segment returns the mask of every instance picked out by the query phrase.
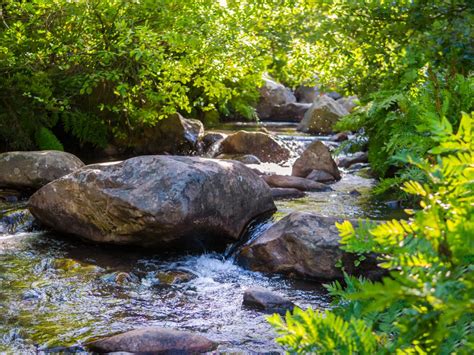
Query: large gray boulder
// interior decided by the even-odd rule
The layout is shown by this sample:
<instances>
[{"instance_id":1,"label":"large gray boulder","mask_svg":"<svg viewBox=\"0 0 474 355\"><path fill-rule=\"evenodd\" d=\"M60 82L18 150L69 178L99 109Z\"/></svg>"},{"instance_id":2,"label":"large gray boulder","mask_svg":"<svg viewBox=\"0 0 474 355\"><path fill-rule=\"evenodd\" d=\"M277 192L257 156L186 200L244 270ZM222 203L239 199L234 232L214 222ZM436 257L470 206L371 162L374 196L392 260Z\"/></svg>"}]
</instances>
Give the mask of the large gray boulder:
<instances>
[{"instance_id":1,"label":"large gray boulder","mask_svg":"<svg viewBox=\"0 0 474 355\"><path fill-rule=\"evenodd\" d=\"M304 132L314 134L328 134L332 132L334 124L342 117L350 113L344 107L333 99L326 95L318 96L314 101L312 105L306 112L303 119L298 126L297 129Z\"/></svg>"},{"instance_id":2,"label":"large gray boulder","mask_svg":"<svg viewBox=\"0 0 474 355\"><path fill-rule=\"evenodd\" d=\"M312 104L316 98L320 96L321 94L320 88L317 86L310 86L300 85L295 91L295 98L296 96L298 102L303 103L307 103Z\"/></svg>"},{"instance_id":3,"label":"large gray boulder","mask_svg":"<svg viewBox=\"0 0 474 355\"><path fill-rule=\"evenodd\" d=\"M49 150L51 151L23 151L7 152L0 155L0 187L7 187L19 189L24 189L35 190L50 182L70 173L84 166L84 163L77 157L69 153Z\"/></svg>"},{"instance_id":4,"label":"large gray boulder","mask_svg":"<svg viewBox=\"0 0 474 355\"><path fill-rule=\"evenodd\" d=\"M204 135L204 126L200 120L183 118L180 114L176 113L161 120L154 126L145 128L134 136L129 144L133 149L136 154L160 154L164 153L173 154L191 154L200 150L200 146L201 140Z\"/></svg>"},{"instance_id":5,"label":"large gray boulder","mask_svg":"<svg viewBox=\"0 0 474 355\"><path fill-rule=\"evenodd\" d=\"M120 352L146 354L194 354L211 352L216 349L217 344L198 334L182 331L156 327L148 327L130 331L85 344L87 348L95 352L104 353Z\"/></svg>"},{"instance_id":6,"label":"large gray boulder","mask_svg":"<svg viewBox=\"0 0 474 355\"><path fill-rule=\"evenodd\" d=\"M237 257L240 263L251 270L269 273L276 273L303 278L320 279L336 279L344 276L339 266L339 259L347 272L355 274L356 268L354 264L355 256L341 250L339 246L340 238L335 223L344 220L330 217L326 217L304 212L293 212L276 223L256 239L241 249ZM373 269L373 265L368 263L361 266Z\"/></svg>"},{"instance_id":7,"label":"large gray boulder","mask_svg":"<svg viewBox=\"0 0 474 355\"><path fill-rule=\"evenodd\" d=\"M320 141L313 141L294 163L292 169L292 175L294 176L306 178L313 170L318 170L323 171L331 175L335 180L339 180L341 177L339 170L336 163L332 157L328 148Z\"/></svg>"},{"instance_id":8,"label":"large gray boulder","mask_svg":"<svg viewBox=\"0 0 474 355\"><path fill-rule=\"evenodd\" d=\"M189 249L220 248L227 243L238 240L245 226L256 216L275 209L270 189L258 175L241 163L233 161L224 161L192 157L168 156L140 156L120 162L92 165L59 179L37 191L29 200L29 209L41 223L55 230L97 242L129 245L150 246L183 250Z\"/></svg>"},{"instance_id":9,"label":"large gray boulder","mask_svg":"<svg viewBox=\"0 0 474 355\"><path fill-rule=\"evenodd\" d=\"M299 122L303 119L305 114L312 105L309 103L302 103L297 102L293 103L290 103L282 105L275 106L272 111L271 118L272 121Z\"/></svg>"},{"instance_id":10,"label":"large gray boulder","mask_svg":"<svg viewBox=\"0 0 474 355\"><path fill-rule=\"evenodd\" d=\"M296 98L290 89L287 88L281 84L265 77L263 86L260 89L260 99L256 109L259 119L266 119L271 118L273 112L276 107L287 105L287 104L296 102Z\"/></svg>"},{"instance_id":11,"label":"large gray boulder","mask_svg":"<svg viewBox=\"0 0 474 355\"><path fill-rule=\"evenodd\" d=\"M255 132L239 131L226 137L221 143L221 152L225 154L250 154L255 156L263 162L272 162L277 163L288 160L291 155L291 150L281 142L271 135L263 132Z\"/></svg>"}]
</instances>

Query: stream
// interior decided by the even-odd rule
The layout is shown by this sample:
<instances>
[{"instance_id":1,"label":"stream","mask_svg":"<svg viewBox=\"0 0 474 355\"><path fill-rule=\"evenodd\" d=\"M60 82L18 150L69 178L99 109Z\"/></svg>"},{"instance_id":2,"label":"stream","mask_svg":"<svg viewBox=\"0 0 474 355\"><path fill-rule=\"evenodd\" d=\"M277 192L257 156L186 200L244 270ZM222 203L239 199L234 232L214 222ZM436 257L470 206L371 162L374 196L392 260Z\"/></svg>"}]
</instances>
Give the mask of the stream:
<instances>
[{"instance_id":1,"label":"stream","mask_svg":"<svg viewBox=\"0 0 474 355\"><path fill-rule=\"evenodd\" d=\"M218 352L283 352L274 341L275 333L266 321L265 314L242 306L242 294L247 287L261 286L281 294L302 308L323 309L329 307L329 298L321 285L313 282L298 281L245 270L224 253L209 252L186 255L155 253L138 249L125 250L108 246L99 246L63 237L38 228L21 212L25 205L24 198L17 201L0 201L0 352L15 353L85 352L83 343L98 337L146 326L161 326L198 332L219 343ZM279 210L268 220L253 225L248 229L246 238L253 239L273 222L293 211L309 211L328 216L380 219L401 218L401 212L371 199L369 193L375 182L365 174L367 166L357 171L343 171L343 180L331 185L333 191L308 193L305 198L275 201ZM295 151L295 157L314 139L327 140L327 137L313 137L296 132L293 124L267 123L264 128L278 135ZM284 174L291 174L291 161L283 166L272 164L251 165L256 169ZM165 282L162 276L169 271L180 271L192 276L183 282L171 284ZM262 127L255 124L235 124L221 125L217 130L228 133L239 129L254 130ZM5 227L7 210L19 211L14 222L21 226L13 231Z\"/></svg>"}]
</instances>

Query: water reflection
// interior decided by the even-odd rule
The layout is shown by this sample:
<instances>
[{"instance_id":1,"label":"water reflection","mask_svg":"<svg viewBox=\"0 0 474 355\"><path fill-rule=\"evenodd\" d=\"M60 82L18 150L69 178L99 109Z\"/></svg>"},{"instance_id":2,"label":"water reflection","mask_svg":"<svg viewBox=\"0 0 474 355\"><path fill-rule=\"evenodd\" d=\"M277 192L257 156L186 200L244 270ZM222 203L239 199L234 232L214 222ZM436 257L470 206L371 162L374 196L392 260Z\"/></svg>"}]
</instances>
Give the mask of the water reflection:
<instances>
[{"instance_id":1,"label":"water reflection","mask_svg":"<svg viewBox=\"0 0 474 355\"><path fill-rule=\"evenodd\" d=\"M243 290L247 287L260 286L280 292L300 306L322 308L327 307L328 299L319 285L290 281L277 277L269 277L242 269L229 259L225 259L222 254L210 253L199 255L144 255L142 250L124 251L72 241L59 239L52 234L18 234L13 238L2 238L0 242L0 298L2 302L0 308L0 351L24 352L61 346L74 346L92 337L144 326L156 325L206 333L207 337L221 343L219 350L261 351L280 350L274 343L274 334L262 314L241 307ZM187 282L169 285L160 282L156 276L160 271L178 270L191 273L196 277Z\"/></svg>"}]
</instances>

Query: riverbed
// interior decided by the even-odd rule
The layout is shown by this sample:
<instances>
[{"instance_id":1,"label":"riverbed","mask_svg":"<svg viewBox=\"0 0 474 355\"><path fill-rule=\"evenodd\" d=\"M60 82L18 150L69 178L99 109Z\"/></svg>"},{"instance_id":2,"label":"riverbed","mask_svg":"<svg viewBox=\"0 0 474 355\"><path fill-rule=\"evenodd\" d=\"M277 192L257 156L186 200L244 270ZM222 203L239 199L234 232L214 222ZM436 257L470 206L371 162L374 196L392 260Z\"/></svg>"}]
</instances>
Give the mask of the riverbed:
<instances>
[{"instance_id":1,"label":"riverbed","mask_svg":"<svg viewBox=\"0 0 474 355\"><path fill-rule=\"evenodd\" d=\"M13 233L0 233L0 352L17 353L31 353L57 351L84 352L84 343L95 338L141 327L154 325L198 332L219 343L218 350L226 352L280 352L284 350L274 342L276 334L266 321L266 314L242 306L243 291L248 287L261 286L283 295L302 308L326 309L330 300L321 284L316 282L290 280L283 277L267 275L246 270L235 263L231 253L206 252L186 255L131 249L124 250L108 246L100 246L61 236L37 227L28 226ZM364 166L358 171L343 171L343 180L331 185L332 191L312 192L300 199L276 201L278 210L272 217L254 224L245 237L252 240L274 221L293 211L308 211L327 216L355 218L385 219L400 216L400 212L372 199L369 192L376 182L366 174L368 167ZM293 148L296 157L302 149L314 139L328 140L328 137L313 137L296 132L293 124L265 124L265 129L277 134ZM168 284L159 276L170 271L181 271L193 277L180 283ZM288 174L291 170L291 161L286 164L264 164L251 166L259 170ZM225 133L239 129L256 130L262 126L244 124L232 124L216 129ZM1 209L24 208L24 199L17 202L3 202Z\"/></svg>"}]
</instances>

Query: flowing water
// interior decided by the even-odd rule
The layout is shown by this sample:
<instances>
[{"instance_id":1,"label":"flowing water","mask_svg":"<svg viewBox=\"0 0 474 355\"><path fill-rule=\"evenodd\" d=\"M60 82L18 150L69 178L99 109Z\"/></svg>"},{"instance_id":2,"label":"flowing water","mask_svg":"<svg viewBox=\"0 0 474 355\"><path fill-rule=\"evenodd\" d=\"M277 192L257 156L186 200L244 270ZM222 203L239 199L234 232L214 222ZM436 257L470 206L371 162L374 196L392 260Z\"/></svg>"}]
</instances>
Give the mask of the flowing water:
<instances>
[{"instance_id":1,"label":"flowing water","mask_svg":"<svg viewBox=\"0 0 474 355\"><path fill-rule=\"evenodd\" d=\"M329 299L320 284L290 280L282 277L265 275L243 269L223 253L204 253L196 255L152 254L139 249L127 250L89 244L69 239L39 229L24 208L24 199L0 202L0 352L15 353L59 352L84 352L83 344L94 338L141 327L154 325L199 332L220 344L218 350L226 352L256 352L283 351L274 341L275 334L266 321L266 314L242 307L242 296L245 289L254 286L261 286L280 293L301 307L323 309L329 307ZM380 219L399 216L398 212L370 199L368 193L374 181L352 173L344 173L343 179L332 186L333 191L312 193L301 199L277 201L278 212L269 220L253 224L248 231L247 238L255 238L274 221L295 210L315 212L325 215ZM278 124L269 126L297 152L315 138L295 133L292 125ZM182 283L169 284L163 276L170 271L180 271L189 276ZM255 167L262 170L288 173L292 162L286 165L264 164ZM226 131L245 128L251 131L255 126L235 125L220 127Z\"/></svg>"}]
</instances>

